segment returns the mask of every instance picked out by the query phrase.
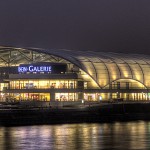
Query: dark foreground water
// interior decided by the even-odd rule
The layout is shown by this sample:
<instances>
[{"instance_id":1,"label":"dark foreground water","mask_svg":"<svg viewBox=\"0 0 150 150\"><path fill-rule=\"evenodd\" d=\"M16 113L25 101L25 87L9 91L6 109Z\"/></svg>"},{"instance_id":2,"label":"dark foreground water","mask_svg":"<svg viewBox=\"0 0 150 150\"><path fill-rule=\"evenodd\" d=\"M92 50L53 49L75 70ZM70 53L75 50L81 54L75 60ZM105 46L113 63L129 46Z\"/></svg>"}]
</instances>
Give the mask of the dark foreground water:
<instances>
[{"instance_id":1,"label":"dark foreground water","mask_svg":"<svg viewBox=\"0 0 150 150\"><path fill-rule=\"evenodd\" d=\"M121 150L128 149L150 149L150 122L138 121L136 122L124 122L96 124L76 124L54 125L33 126L11 127L0 127L0 150L44 150L54 149L59 150L89 150L112 149L117 149Z\"/></svg>"}]
</instances>

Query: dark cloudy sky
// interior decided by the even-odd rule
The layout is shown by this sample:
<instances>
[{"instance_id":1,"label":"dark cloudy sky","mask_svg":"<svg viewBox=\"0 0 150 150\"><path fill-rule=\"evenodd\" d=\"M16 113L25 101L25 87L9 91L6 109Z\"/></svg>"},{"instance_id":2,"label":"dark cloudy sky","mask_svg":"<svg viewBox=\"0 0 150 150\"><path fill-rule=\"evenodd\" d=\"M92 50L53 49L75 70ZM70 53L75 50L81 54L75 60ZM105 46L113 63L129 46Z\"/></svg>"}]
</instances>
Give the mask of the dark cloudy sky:
<instances>
[{"instance_id":1,"label":"dark cloudy sky","mask_svg":"<svg viewBox=\"0 0 150 150\"><path fill-rule=\"evenodd\" d=\"M20 47L32 47L68 49L81 50L92 50L105 51L131 53L145 53L150 54L150 0L0 0L0 45L4 45Z\"/></svg>"}]
</instances>

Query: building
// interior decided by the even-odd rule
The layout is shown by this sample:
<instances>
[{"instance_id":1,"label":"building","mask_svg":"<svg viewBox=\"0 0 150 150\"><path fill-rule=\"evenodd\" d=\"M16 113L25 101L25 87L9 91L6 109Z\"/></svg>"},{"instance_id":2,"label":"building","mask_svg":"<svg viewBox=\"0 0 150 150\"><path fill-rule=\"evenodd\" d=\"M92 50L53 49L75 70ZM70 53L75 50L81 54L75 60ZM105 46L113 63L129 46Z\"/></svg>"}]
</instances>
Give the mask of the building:
<instances>
[{"instance_id":1,"label":"building","mask_svg":"<svg viewBox=\"0 0 150 150\"><path fill-rule=\"evenodd\" d=\"M25 101L29 100L42 101L76 101L80 100L91 101L101 101L113 99L136 100L150 100L150 56L133 54L124 54L110 53L90 51L79 51L47 49L30 48L26 48L4 47L0 46L0 101L13 100L18 100Z\"/></svg>"}]
</instances>

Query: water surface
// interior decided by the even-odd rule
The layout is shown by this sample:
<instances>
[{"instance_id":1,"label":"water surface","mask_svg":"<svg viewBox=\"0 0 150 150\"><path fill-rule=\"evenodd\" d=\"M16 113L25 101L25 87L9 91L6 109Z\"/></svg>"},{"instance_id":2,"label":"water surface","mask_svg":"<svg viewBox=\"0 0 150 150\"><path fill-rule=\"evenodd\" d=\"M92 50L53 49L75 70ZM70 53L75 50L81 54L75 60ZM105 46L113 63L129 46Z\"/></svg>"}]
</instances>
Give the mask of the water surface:
<instances>
[{"instance_id":1,"label":"water surface","mask_svg":"<svg viewBox=\"0 0 150 150\"><path fill-rule=\"evenodd\" d=\"M112 149L150 149L150 122L139 121L135 122L123 122L96 124L75 124L53 125L33 126L11 127L0 127L0 150L44 150L72 150L89 150Z\"/></svg>"}]
</instances>

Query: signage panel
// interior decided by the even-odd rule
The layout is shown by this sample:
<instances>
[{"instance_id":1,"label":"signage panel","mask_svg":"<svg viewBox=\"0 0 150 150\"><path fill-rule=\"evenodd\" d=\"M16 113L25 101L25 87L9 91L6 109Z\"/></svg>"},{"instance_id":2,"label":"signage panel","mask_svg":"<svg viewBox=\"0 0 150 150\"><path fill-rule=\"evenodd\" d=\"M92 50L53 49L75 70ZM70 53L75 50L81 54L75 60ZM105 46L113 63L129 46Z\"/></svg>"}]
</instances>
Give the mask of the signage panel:
<instances>
[{"instance_id":1,"label":"signage panel","mask_svg":"<svg viewBox=\"0 0 150 150\"><path fill-rule=\"evenodd\" d=\"M18 71L19 73L32 72L51 72L52 71L51 68L53 67L49 66L35 66L32 65L28 66L20 66L18 67Z\"/></svg>"},{"instance_id":2,"label":"signage panel","mask_svg":"<svg viewBox=\"0 0 150 150\"><path fill-rule=\"evenodd\" d=\"M36 73L34 72L39 73L45 73L43 74L48 73L56 74L65 73L67 70L67 64L61 63L48 63L44 62L42 63L26 64L22 64L19 66L18 67L18 73L28 73L26 72L31 73Z\"/></svg>"}]
</instances>

